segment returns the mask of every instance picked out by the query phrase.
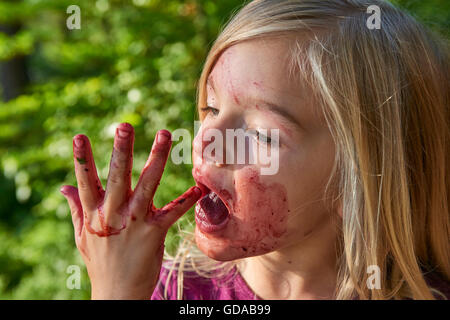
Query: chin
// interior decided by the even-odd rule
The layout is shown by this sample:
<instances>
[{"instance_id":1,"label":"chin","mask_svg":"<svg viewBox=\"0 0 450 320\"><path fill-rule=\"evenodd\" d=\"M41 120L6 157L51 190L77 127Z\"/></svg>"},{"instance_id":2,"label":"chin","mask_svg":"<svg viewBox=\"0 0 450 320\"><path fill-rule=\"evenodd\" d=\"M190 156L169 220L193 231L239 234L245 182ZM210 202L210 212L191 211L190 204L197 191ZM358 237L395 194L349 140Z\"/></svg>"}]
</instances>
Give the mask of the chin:
<instances>
[{"instance_id":1,"label":"chin","mask_svg":"<svg viewBox=\"0 0 450 320\"><path fill-rule=\"evenodd\" d=\"M214 236L213 234L202 233L196 225L195 232L195 239L197 247L206 255L213 260L224 262L255 256L262 255L271 252L271 248L267 247L262 248L260 247L246 246L241 243L235 243L231 240L226 238Z\"/></svg>"},{"instance_id":2,"label":"chin","mask_svg":"<svg viewBox=\"0 0 450 320\"><path fill-rule=\"evenodd\" d=\"M195 239L197 247L206 255L210 258L222 262L235 260L244 257L243 252L239 252L234 248L230 246L230 241L226 239L221 238L217 238L212 235L203 233L202 233L197 226L195 229Z\"/></svg>"}]
</instances>

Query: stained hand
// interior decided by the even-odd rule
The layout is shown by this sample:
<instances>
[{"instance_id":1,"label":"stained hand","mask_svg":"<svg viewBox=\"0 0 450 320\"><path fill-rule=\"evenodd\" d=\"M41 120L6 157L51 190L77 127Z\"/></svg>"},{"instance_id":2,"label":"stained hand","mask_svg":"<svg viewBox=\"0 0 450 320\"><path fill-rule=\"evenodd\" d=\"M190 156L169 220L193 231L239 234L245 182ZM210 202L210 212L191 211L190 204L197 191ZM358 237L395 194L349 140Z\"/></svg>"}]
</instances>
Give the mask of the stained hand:
<instances>
[{"instance_id":1,"label":"stained hand","mask_svg":"<svg viewBox=\"0 0 450 320\"><path fill-rule=\"evenodd\" d=\"M154 207L153 198L163 172L171 146L171 133L163 129L157 133L150 155L143 169L135 189L131 190L131 175L134 139L134 131L132 126L126 123L121 123L116 131L108 179L104 190L98 177L90 143L85 135L74 136L73 146L75 169L78 189L72 186L62 186L61 191L68 201L71 210L76 244L86 264L92 288L92 299L138 299L150 297L156 284L160 271L164 249L164 240L169 227L189 209L201 197L201 190L197 187L191 187L181 196L159 209Z\"/></svg>"}]
</instances>

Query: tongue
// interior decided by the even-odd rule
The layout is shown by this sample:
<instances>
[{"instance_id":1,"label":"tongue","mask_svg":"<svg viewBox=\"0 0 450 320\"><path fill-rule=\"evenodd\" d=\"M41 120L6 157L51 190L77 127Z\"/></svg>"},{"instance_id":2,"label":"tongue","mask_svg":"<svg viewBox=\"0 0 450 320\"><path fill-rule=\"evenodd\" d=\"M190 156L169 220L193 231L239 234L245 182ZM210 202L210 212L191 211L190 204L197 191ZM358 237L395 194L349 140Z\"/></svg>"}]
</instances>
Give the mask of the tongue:
<instances>
[{"instance_id":1,"label":"tongue","mask_svg":"<svg viewBox=\"0 0 450 320\"><path fill-rule=\"evenodd\" d=\"M212 224L219 224L225 220L228 215L228 209L219 197L213 192L212 192L200 199L199 203L201 207L205 213L207 220Z\"/></svg>"}]
</instances>

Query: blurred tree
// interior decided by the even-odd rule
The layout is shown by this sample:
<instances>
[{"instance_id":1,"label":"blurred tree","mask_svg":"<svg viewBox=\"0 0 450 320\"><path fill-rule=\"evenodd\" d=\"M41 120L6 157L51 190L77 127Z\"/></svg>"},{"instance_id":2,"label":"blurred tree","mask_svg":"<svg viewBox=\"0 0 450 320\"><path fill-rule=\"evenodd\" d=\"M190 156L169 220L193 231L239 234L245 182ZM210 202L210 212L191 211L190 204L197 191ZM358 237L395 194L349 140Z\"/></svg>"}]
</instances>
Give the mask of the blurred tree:
<instances>
[{"instance_id":1,"label":"blurred tree","mask_svg":"<svg viewBox=\"0 0 450 320\"><path fill-rule=\"evenodd\" d=\"M436 32L439 33L448 39L450 35L450 1L446 0L429 0L425 1L421 0L391 0L392 3L402 8L423 23Z\"/></svg>"},{"instance_id":2,"label":"blurred tree","mask_svg":"<svg viewBox=\"0 0 450 320\"><path fill-rule=\"evenodd\" d=\"M0 2L0 26L22 25L13 35L0 30L0 62L10 62L19 57L25 57L30 84L20 96L0 104L0 275L0 299L85 299L90 297L88 278L84 268L80 291L66 288L67 268L71 265L84 266L75 247L69 209L64 199L59 193L59 187L64 184L76 184L73 170L71 140L77 132L90 136L100 177L104 183L107 176L115 126L121 122L130 122L136 128L136 139L133 176L135 182L145 162L156 131L162 128L170 129L185 128L193 131L196 83L208 50L219 30L233 12L243 5L243 1L181 0L23 0ZM169 161L154 203L159 206L169 201L193 184L190 166L175 166ZM448 0L404 1L393 1L409 9L419 17L432 22L431 27L448 34ZM66 26L67 6L77 4L81 9L81 30L68 30ZM174 226L168 234L166 245L172 251L177 243L177 230ZM179 223L186 227L192 219L192 211ZM6 70L8 82L21 73Z\"/></svg>"},{"instance_id":3,"label":"blurred tree","mask_svg":"<svg viewBox=\"0 0 450 320\"><path fill-rule=\"evenodd\" d=\"M0 105L0 153L2 169L0 176L0 199L2 206L0 214L0 298L49 299L89 297L89 282L84 271L81 290L66 289L67 269L70 265L84 265L75 249L69 209L58 188L65 183L75 185L72 160L71 139L77 132L90 136L100 177L104 183L107 176L115 126L121 122L128 122L135 126L136 138L133 179L135 183L146 159L157 130L183 128L193 131L196 83L209 46L216 36L220 26L241 1L172 1L146 0L122 1L118 0L78 1L23 0L0 3L0 24L7 26L20 24L24 27L13 34L0 33L0 61L11 61L20 56L26 56L31 83L22 96ZM159 206L169 201L193 184L189 166L174 166L169 161L154 203ZM67 6L77 4L81 9L81 30L70 30L66 28ZM169 231L166 246L172 250L177 242L175 226ZM180 224L193 221L191 212ZM11 83L15 72L11 72L6 80Z\"/></svg>"},{"instance_id":4,"label":"blurred tree","mask_svg":"<svg viewBox=\"0 0 450 320\"><path fill-rule=\"evenodd\" d=\"M22 93L29 82L26 65L26 61L25 56L17 55L12 57L8 60L0 63L0 85L2 89L2 97L4 101L10 100L18 96ZM14 25L0 25L0 31L9 36L13 36L17 34L20 30L21 26L16 24Z\"/></svg>"}]
</instances>

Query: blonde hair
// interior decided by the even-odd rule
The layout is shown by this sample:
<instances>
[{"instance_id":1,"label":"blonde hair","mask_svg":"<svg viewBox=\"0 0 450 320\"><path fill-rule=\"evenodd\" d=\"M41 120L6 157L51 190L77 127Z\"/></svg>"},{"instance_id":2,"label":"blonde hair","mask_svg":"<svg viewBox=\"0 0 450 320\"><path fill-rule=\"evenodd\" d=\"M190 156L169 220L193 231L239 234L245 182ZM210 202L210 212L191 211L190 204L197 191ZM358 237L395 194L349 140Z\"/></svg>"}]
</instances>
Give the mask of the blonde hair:
<instances>
[{"instance_id":1,"label":"blonde hair","mask_svg":"<svg viewBox=\"0 0 450 320\"><path fill-rule=\"evenodd\" d=\"M244 6L224 28L210 50L198 85L198 107L206 106L206 79L223 51L235 44L252 39L285 36L292 36L292 73L310 84L318 100L336 145L336 160L329 183L337 186L338 194L332 195L341 205L343 213L340 242L337 285L335 295L336 299L433 299L432 288L428 287L424 276L427 271L440 273L443 280L450 281L450 225L449 210L450 170L449 129L450 125L449 98L449 71L447 43L442 43L410 16L384 1L344 0L300 0L296 1L256 0ZM187 266L186 257L191 255L191 261L202 260L206 269L212 267L207 258L181 247L178 257L171 266L177 269L181 283L177 298L182 298L182 275ZM369 16L366 8L375 4L381 9L381 29L370 29L365 25ZM367 267L377 265L381 271L381 289L369 289ZM228 272L235 262L218 264ZM309 35L309 41L296 41L295 36ZM192 262L188 268L202 272Z\"/></svg>"}]
</instances>

